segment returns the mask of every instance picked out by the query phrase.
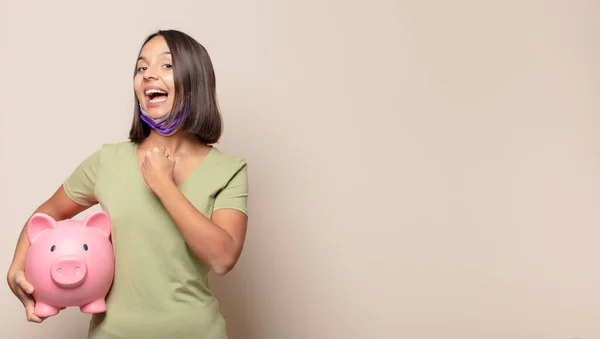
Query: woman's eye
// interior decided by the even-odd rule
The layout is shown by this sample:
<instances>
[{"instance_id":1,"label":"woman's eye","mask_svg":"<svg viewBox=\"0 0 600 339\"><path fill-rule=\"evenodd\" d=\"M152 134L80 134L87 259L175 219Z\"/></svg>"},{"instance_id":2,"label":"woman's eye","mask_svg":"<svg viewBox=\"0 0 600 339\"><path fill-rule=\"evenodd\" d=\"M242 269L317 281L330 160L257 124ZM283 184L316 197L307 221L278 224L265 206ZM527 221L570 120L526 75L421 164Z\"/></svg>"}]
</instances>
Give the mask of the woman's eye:
<instances>
[{"instance_id":1,"label":"woman's eye","mask_svg":"<svg viewBox=\"0 0 600 339\"><path fill-rule=\"evenodd\" d=\"M164 67L168 69L172 68L172 65L170 64L165 64Z\"/></svg>"},{"instance_id":2,"label":"woman's eye","mask_svg":"<svg viewBox=\"0 0 600 339\"><path fill-rule=\"evenodd\" d=\"M146 67L144 66L137 68L137 72L140 72L146 69Z\"/></svg>"}]
</instances>

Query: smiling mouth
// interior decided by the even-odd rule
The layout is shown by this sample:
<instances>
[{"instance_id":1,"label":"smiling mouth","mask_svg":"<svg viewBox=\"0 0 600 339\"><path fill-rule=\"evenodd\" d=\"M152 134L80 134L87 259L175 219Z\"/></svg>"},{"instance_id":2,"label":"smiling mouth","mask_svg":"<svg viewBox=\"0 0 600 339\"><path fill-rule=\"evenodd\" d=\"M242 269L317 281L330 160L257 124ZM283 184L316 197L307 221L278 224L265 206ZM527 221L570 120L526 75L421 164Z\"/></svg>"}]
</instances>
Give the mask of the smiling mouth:
<instances>
[{"instance_id":1,"label":"smiling mouth","mask_svg":"<svg viewBox=\"0 0 600 339\"><path fill-rule=\"evenodd\" d=\"M145 93L147 101L150 103L160 103L166 101L168 96L168 93L162 90L158 89L147 89Z\"/></svg>"}]
</instances>

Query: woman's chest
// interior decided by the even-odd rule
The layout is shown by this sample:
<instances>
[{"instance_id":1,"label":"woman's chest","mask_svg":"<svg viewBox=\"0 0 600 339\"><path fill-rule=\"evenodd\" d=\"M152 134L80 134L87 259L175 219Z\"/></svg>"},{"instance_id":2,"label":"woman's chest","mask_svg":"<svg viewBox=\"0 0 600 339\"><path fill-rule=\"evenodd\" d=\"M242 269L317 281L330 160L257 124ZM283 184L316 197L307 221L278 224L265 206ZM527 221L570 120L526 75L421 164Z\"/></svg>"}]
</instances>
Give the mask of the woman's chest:
<instances>
[{"instance_id":1,"label":"woman's chest","mask_svg":"<svg viewBox=\"0 0 600 339\"><path fill-rule=\"evenodd\" d=\"M104 210L115 220L126 220L130 223L158 223L171 222L171 218L158 197L145 185L140 171L134 166L128 166L122 163L104 169L97 183L96 188L97 199ZM211 216L215 198L220 189L220 184L210 179L210 173L188 173L183 167L180 174L187 177L181 182L176 184L180 192L193 206L208 217Z\"/></svg>"}]
</instances>

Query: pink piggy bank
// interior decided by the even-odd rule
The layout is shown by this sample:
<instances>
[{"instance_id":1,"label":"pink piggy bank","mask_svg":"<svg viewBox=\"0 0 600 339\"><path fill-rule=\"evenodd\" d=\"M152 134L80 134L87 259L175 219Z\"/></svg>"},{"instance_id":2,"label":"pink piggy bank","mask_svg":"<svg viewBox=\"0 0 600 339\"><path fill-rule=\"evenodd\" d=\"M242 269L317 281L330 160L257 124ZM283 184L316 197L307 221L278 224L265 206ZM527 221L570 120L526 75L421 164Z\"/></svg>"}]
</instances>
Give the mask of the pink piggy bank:
<instances>
[{"instance_id":1,"label":"pink piggy bank","mask_svg":"<svg viewBox=\"0 0 600 339\"><path fill-rule=\"evenodd\" d=\"M110 240L111 228L109 216L103 211L90 213L83 221L71 219L63 220L58 222L48 215L41 213L34 214L29 220L27 232L30 244L26 258L25 275L27 279L34 287L33 297L35 301L34 314L39 317L47 317L55 315L61 310L67 307L78 306L83 313L103 313L106 309L105 298L112 284L114 273L114 257L113 248Z\"/></svg>"}]
</instances>

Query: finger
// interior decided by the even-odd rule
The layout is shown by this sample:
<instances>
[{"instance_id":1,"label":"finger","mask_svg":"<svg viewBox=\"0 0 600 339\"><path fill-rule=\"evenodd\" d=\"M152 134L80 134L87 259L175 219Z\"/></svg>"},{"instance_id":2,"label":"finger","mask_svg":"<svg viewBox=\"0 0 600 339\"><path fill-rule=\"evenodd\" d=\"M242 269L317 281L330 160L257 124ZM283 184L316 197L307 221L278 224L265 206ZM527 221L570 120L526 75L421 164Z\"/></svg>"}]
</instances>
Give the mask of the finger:
<instances>
[{"instance_id":1,"label":"finger","mask_svg":"<svg viewBox=\"0 0 600 339\"><path fill-rule=\"evenodd\" d=\"M31 322L34 322L39 323L43 321L43 319L39 317L37 317L34 313L35 306L35 302L31 296L22 290L18 288L17 293L21 301L25 308L26 316L27 320Z\"/></svg>"},{"instance_id":2,"label":"finger","mask_svg":"<svg viewBox=\"0 0 600 339\"><path fill-rule=\"evenodd\" d=\"M33 299L31 295L27 293L19 287L16 292L17 295L20 301L22 302L23 306L27 306L28 303L33 302Z\"/></svg>"},{"instance_id":3,"label":"finger","mask_svg":"<svg viewBox=\"0 0 600 339\"><path fill-rule=\"evenodd\" d=\"M23 273L21 272L20 272L15 275L15 282L21 289L29 294L33 293L34 289L32 285L27 281Z\"/></svg>"},{"instance_id":4,"label":"finger","mask_svg":"<svg viewBox=\"0 0 600 339\"><path fill-rule=\"evenodd\" d=\"M24 291L29 294L32 294L34 290L33 286L29 283L23 280L19 285L23 291Z\"/></svg>"},{"instance_id":5,"label":"finger","mask_svg":"<svg viewBox=\"0 0 600 339\"><path fill-rule=\"evenodd\" d=\"M43 318L41 318L35 315L34 312L34 304L31 300L31 302L27 302L25 305L27 320L31 322L40 323L43 321Z\"/></svg>"},{"instance_id":6,"label":"finger","mask_svg":"<svg viewBox=\"0 0 600 339\"><path fill-rule=\"evenodd\" d=\"M41 318L36 316L33 312L28 311L26 312L27 320L30 322L38 323L42 323L45 318Z\"/></svg>"}]
</instances>

